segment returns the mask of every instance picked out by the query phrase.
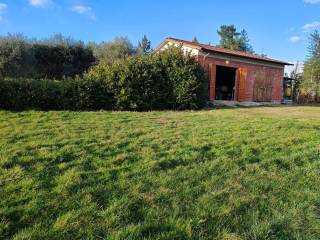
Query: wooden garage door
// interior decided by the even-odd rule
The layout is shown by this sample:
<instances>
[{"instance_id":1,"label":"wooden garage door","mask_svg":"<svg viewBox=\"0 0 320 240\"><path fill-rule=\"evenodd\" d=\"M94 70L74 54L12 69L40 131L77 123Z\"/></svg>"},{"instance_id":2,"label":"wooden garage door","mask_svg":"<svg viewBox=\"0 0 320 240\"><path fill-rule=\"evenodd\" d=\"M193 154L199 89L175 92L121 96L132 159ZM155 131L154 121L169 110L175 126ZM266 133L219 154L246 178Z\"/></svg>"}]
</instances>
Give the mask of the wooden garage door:
<instances>
[{"instance_id":1,"label":"wooden garage door","mask_svg":"<svg viewBox=\"0 0 320 240\"><path fill-rule=\"evenodd\" d=\"M272 85L273 77L271 73L270 74L266 72L256 72L255 77L254 86L253 97L254 101L259 102L271 102L272 100L272 93L273 89Z\"/></svg>"}]
</instances>

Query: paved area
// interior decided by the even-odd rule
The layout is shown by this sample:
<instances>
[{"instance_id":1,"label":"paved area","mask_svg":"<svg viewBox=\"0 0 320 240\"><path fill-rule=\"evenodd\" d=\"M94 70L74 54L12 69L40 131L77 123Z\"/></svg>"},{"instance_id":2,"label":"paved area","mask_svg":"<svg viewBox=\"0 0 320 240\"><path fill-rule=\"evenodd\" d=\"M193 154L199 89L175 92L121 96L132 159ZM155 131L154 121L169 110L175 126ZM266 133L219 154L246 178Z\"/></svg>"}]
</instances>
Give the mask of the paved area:
<instances>
[{"instance_id":1,"label":"paved area","mask_svg":"<svg viewBox=\"0 0 320 240\"><path fill-rule=\"evenodd\" d=\"M210 103L211 106L215 106L222 107L220 106L235 107L250 107L267 106L274 105L278 105L281 103L267 102L247 102L229 101L217 100L215 101Z\"/></svg>"}]
</instances>

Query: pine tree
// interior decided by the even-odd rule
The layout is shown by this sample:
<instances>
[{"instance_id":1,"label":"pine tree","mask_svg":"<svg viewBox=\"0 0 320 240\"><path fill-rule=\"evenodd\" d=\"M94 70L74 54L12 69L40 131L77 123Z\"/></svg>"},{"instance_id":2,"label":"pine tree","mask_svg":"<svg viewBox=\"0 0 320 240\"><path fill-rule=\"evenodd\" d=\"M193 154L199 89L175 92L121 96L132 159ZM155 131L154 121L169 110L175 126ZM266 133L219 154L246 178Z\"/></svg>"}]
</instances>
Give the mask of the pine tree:
<instances>
[{"instance_id":1,"label":"pine tree","mask_svg":"<svg viewBox=\"0 0 320 240\"><path fill-rule=\"evenodd\" d=\"M151 50L151 42L147 37L145 34L142 39L138 43L137 50L137 54L146 54L150 52Z\"/></svg>"},{"instance_id":2,"label":"pine tree","mask_svg":"<svg viewBox=\"0 0 320 240\"><path fill-rule=\"evenodd\" d=\"M250 43L250 42L247 31L244 29L243 29L240 34L238 40L238 49L242 51L247 52L253 53L253 49Z\"/></svg>"},{"instance_id":3,"label":"pine tree","mask_svg":"<svg viewBox=\"0 0 320 240\"><path fill-rule=\"evenodd\" d=\"M233 25L222 25L218 31L218 33L220 37L220 47L234 50L238 50L238 46L237 39L238 38L240 34L237 31L235 26Z\"/></svg>"},{"instance_id":4,"label":"pine tree","mask_svg":"<svg viewBox=\"0 0 320 240\"><path fill-rule=\"evenodd\" d=\"M220 37L220 47L247 52L253 52L253 49L250 43L247 32L246 30L243 30L239 33L234 25L222 25L218 31L218 33Z\"/></svg>"},{"instance_id":5,"label":"pine tree","mask_svg":"<svg viewBox=\"0 0 320 240\"><path fill-rule=\"evenodd\" d=\"M198 39L195 37L192 39L193 44L194 43L199 43Z\"/></svg>"}]
</instances>

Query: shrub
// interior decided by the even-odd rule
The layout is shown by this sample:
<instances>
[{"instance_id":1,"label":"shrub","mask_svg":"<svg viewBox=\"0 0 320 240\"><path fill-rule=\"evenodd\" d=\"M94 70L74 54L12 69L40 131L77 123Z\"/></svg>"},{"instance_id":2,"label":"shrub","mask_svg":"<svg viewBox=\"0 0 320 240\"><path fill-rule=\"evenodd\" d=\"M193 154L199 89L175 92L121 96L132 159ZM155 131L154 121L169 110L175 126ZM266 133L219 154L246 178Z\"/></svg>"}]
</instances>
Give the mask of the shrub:
<instances>
[{"instance_id":1,"label":"shrub","mask_svg":"<svg viewBox=\"0 0 320 240\"><path fill-rule=\"evenodd\" d=\"M129 59L114 62L112 65L100 65L91 69L84 77L92 81L107 82L108 90L113 93L113 97L114 101L113 105L115 110L145 110L171 108L165 102L170 93L170 89L169 84L163 76L161 66L155 60L154 56L145 57L141 56L137 56Z\"/></svg>"},{"instance_id":2,"label":"shrub","mask_svg":"<svg viewBox=\"0 0 320 240\"><path fill-rule=\"evenodd\" d=\"M207 99L208 83L206 75L202 68L191 55L182 53L181 48L174 47L162 52L143 56L138 56L116 61L112 64L102 64L94 67L81 77L67 78L61 81L45 80L23 80L19 79L3 80L0 81L0 108L15 110L32 109L55 110L134 110L138 111L172 109L174 110L187 109L197 109L203 107Z\"/></svg>"},{"instance_id":3,"label":"shrub","mask_svg":"<svg viewBox=\"0 0 320 240\"><path fill-rule=\"evenodd\" d=\"M109 105L109 93L104 91L103 83L99 82L94 82L86 79L76 78L74 79L66 79L62 81L43 80L21 79L0 80L0 108L11 110L40 109L43 110L89 110L112 109L112 105Z\"/></svg>"},{"instance_id":4,"label":"shrub","mask_svg":"<svg viewBox=\"0 0 320 240\"><path fill-rule=\"evenodd\" d=\"M34 71L32 76L36 78L61 79L65 76L68 77L74 77L78 74L84 73L91 66L95 63L95 59L93 55L93 51L89 48L84 45L79 43L71 45L62 44L52 45L45 43L37 43L32 45L32 49L34 56Z\"/></svg>"},{"instance_id":5,"label":"shrub","mask_svg":"<svg viewBox=\"0 0 320 240\"><path fill-rule=\"evenodd\" d=\"M163 66L166 77L168 81L172 86L173 94L172 98L173 102L172 108L177 109L196 109L204 106L208 99L208 79L201 65L196 62L194 57L192 57L190 53L183 53L181 47L171 47L167 50L162 52L159 56Z\"/></svg>"},{"instance_id":6,"label":"shrub","mask_svg":"<svg viewBox=\"0 0 320 240\"><path fill-rule=\"evenodd\" d=\"M76 41L70 38L66 38L59 34L54 35L52 38L40 41L27 39L27 38L20 34L14 35L10 34L7 36L0 36L0 78L34 78L39 79L43 78L52 79L61 79L64 77L74 77L77 75L81 75L97 62L93 54L93 49L80 41Z\"/></svg>"},{"instance_id":7,"label":"shrub","mask_svg":"<svg viewBox=\"0 0 320 240\"><path fill-rule=\"evenodd\" d=\"M207 101L208 85L208 81L205 73L203 69L190 54L184 54L180 47L173 47L165 51L145 56L138 56L116 61L112 64L99 65L92 68L84 77L96 81L107 82L108 90L113 94L114 102L114 109L121 110L152 110L175 109L197 109L203 107Z\"/></svg>"}]
</instances>

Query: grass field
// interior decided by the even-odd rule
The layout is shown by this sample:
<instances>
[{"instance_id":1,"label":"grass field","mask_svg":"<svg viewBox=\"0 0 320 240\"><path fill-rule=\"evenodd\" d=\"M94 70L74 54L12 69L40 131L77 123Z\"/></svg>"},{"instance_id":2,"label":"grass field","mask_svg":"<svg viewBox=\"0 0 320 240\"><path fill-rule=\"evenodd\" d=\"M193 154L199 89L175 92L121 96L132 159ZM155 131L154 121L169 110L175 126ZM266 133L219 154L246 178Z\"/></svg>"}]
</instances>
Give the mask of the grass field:
<instances>
[{"instance_id":1,"label":"grass field","mask_svg":"<svg viewBox=\"0 0 320 240\"><path fill-rule=\"evenodd\" d=\"M227 109L193 112L151 112L145 113L113 112L16 112L0 111L0 239L198 239L223 239L228 240L253 239L320 239L320 107L267 107L246 109Z\"/></svg>"}]
</instances>

